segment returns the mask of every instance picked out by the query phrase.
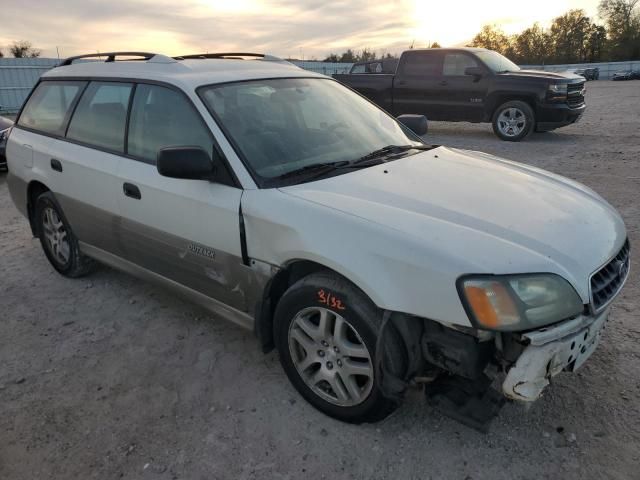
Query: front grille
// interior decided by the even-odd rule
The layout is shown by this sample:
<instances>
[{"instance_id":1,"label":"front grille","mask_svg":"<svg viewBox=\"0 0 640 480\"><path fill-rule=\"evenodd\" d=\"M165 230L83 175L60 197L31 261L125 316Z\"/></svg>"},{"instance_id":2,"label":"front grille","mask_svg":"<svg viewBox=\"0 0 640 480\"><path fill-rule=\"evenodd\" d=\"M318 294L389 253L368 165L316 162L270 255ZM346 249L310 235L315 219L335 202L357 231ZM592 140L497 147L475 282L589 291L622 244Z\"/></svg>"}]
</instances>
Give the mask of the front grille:
<instances>
[{"instance_id":1,"label":"front grille","mask_svg":"<svg viewBox=\"0 0 640 480\"><path fill-rule=\"evenodd\" d=\"M618 293L625 281L630 269L630 247L628 239L616 256L602 268L592 275L590 282L592 305L594 310L598 311L608 304Z\"/></svg>"},{"instance_id":2,"label":"front grille","mask_svg":"<svg viewBox=\"0 0 640 480\"><path fill-rule=\"evenodd\" d=\"M571 83L567 85L567 102L569 106L574 107L581 106L584 102L584 81L579 83Z\"/></svg>"}]
</instances>

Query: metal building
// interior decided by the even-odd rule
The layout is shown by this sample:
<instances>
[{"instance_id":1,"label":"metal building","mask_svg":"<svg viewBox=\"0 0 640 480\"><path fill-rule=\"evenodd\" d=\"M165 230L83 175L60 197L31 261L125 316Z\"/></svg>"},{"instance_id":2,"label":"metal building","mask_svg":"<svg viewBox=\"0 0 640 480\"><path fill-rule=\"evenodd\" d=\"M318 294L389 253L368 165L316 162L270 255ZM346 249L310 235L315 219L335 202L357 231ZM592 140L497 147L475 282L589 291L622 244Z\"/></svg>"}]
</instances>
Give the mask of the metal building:
<instances>
[{"instance_id":1,"label":"metal building","mask_svg":"<svg viewBox=\"0 0 640 480\"><path fill-rule=\"evenodd\" d=\"M41 75L48 70L59 63L58 59L40 58L0 58L0 114L9 113L16 113L20 108L26 97Z\"/></svg>"}]
</instances>

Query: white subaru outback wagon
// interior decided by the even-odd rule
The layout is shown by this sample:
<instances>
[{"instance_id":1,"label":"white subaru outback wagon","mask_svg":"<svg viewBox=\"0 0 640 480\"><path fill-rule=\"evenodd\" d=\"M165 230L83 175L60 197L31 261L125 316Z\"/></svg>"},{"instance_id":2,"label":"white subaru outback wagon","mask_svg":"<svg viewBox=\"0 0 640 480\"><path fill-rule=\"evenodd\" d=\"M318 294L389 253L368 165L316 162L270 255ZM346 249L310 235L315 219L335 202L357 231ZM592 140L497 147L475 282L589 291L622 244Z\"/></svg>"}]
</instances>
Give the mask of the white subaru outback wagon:
<instances>
[{"instance_id":1,"label":"white subaru outback wagon","mask_svg":"<svg viewBox=\"0 0 640 480\"><path fill-rule=\"evenodd\" d=\"M106 53L106 62L72 57L43 76L24 106L8 139L9 188L15 205L27 217L53 268L68 277L87 275L96 261L168 287L232 322L254 330L264 351L277 347L285 373L303 397L326 414L351 423L383 419L398 406L408 385L423 382L428 399L456 418L482 428L507 398L525 402L537 399L554 374L577 369L595 349L613 301L629 274L629 244L622 218L605 200L583 185L542 170L481 153L426 145L416 133L424 133L425 117L395 119L337 81L298 68L274 57L250 54L208 54L170 58L156 53Z\"/></svg>"}]
</instances>

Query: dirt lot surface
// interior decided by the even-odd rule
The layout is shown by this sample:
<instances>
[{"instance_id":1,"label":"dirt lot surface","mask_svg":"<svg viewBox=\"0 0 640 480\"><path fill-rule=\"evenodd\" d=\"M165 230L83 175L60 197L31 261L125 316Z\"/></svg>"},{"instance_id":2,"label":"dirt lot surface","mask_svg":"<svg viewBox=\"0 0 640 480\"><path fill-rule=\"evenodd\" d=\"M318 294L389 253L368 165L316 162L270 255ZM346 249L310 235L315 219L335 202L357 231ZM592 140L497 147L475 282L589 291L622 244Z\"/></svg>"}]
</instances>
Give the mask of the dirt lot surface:
<instances>
[{"instance_id":1,"label":"dirt lot surface","mask_svg":"<svg viewBox=\"0 0 640 480\"><path fill-rule=\"evenodd\" d=\"M613 308L611 322L596 353L577 374L561 374L542 399L530 408L508 404L485 436L427 408L419 391L412 391L405 405L381 424L356 426L343 424L326 417L309 406L290 386L274 354L262 355L252 334L219 320L157 288L106 268L78 281L56 275L9 198L4 173L0 178L0 479L234 479L359 478L392 479L640 479L640 287L637 264L624 291ZM435 143L480 150L539 166L588 184L619 209L626 222L633 246L640 245L640 82L601 82L588 83L588 110L582 122L553 133L535 134L523 143L500 142L486 125L433 123L428 138Z\"/></svg>"}]
</instances>

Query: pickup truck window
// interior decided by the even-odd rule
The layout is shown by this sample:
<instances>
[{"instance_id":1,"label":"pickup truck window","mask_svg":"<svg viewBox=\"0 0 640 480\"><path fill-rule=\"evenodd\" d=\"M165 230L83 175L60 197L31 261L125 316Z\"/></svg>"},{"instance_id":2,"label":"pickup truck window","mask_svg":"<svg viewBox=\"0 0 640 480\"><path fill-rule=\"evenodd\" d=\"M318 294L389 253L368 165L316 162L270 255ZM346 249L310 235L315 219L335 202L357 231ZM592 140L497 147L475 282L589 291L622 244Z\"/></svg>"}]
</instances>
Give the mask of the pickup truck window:
<instances>
[{"instance_id":1,"label":"pickup truck window","mask_svg":"<svg viewBox=\"0 0 640 480\"><path fill-rule=\"evenodd\" d=\"M199 89L199 94L253 174L263 185L274 186L273 180L295 170L315 165L353 161L389 145L421 145L401 128L396 120L366 100L332 80L313 78L285 78L250 81L210 86Z\"/></svg>"},{"instance_id":2,"label":"pickup truck window","mask_svg":"<svg viewBox=\"0 0 640 480\"><path fill-rule=\"evenodd\" d=\"M410 52L403 55L403 60L401 63L402 68L401 69L403 74L409 76L440 76L441 60L440 55L436 52Z\"/></svg>"},{"instance_id":3,"label":"pickup truck window","mask_svg":"<svg viewBox=\"0 0 640 480\"><path fill-rule=\"evenodd\" d=\"M465 69L469 67L477 67L478 63L469 55L458 53L445 54L443 65L443 76L465 76Z\"/></svg>"}]
</instances>

